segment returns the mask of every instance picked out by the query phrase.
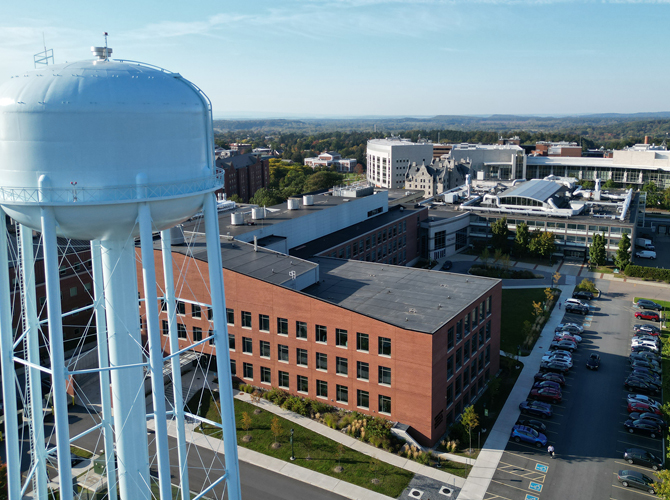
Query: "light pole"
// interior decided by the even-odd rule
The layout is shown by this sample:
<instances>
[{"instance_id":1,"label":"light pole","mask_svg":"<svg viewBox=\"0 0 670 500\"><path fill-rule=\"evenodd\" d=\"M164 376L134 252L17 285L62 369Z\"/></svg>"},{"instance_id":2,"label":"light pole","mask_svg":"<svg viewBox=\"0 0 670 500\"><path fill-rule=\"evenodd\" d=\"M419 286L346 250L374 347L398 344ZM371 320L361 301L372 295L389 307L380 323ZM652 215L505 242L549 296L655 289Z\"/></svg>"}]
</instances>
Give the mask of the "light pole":
<instances>
[{"instance_id":1,"label":"light pole","mask_svg":"<svg viewBox=\"0 0 670 500\"><path fill-rule=\"evenodd\" d=\"M290 430L290 437L291 451L291 455L290 460L293 461L295 460L294 449L293 440L294 430L292 427Z\"/></svg>"}]
</instances>

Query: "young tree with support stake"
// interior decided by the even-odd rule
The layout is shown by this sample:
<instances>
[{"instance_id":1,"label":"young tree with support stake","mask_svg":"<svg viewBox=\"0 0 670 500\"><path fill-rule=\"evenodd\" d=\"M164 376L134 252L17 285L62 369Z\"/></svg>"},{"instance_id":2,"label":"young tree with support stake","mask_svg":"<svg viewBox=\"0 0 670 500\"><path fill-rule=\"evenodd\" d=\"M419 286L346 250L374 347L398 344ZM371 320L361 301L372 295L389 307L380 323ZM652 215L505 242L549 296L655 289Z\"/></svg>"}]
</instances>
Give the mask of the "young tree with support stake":
<instances>
[{"instance_id":1,"label":"young tree with support stake","mask_svg":"<svg viewBox=\"0 0 670 500\"><path fill-rule=\"evenodd\" d=\"M461 416L461 423L465 428L468 431L470 443L469 451L472 453L471 440L471 434L474 429L479 425L479 419L478 415L475 411L474 406L470 405L465 408Z\"/></svg>"}]
</instances>

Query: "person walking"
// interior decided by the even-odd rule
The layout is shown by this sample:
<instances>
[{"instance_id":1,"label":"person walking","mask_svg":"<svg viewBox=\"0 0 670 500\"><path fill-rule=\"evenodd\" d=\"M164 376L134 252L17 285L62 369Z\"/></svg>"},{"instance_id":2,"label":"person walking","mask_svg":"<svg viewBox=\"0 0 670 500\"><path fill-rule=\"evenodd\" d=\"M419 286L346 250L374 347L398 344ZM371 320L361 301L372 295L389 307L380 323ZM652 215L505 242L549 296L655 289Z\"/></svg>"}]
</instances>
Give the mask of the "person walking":
<instances>
[{"instance_id":1,"label":"person walking","mask_svg":"<svg viewBox=\"0 0 670 500\"><path fill-rule=\"evenodd\" d=\"M549 445L547 449L548 452L552 459L553 457L554 459L554 449L553 445Z\"/></svg>"},{"instance_id":2,"label":"person walking","mask_svg":"<svg viewBox=\"0 0 670 500\"><path fill-rule=\"evenodd\" d=\"M561 305L562 305L560 301L559 300L558 308L559 306L559 310L561 310Z\"/></svg>"}]
</instances>

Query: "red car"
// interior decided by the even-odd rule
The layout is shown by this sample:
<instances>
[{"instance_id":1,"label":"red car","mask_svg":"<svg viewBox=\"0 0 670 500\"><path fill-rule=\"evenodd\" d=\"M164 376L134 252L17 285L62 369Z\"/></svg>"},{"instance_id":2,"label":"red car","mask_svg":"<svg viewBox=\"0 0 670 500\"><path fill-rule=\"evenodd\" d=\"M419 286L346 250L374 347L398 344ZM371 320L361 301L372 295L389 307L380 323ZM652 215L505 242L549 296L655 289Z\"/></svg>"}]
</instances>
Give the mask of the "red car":
<instances>
[{"instance_id":1,"label":"red car","mask_svg":"<svg viewBox=\"0 0 670 500\"><path fill-rule=\"evenodd\" d=\"M650 311L644 310L646 311L636 311L635 313L635 317L638 318L653 321L660 321L660 317L658 313Z\"/></svg>"},{"instance_id":2,"label":"red car","mask_svg":"<svg viewBox=\"0 0 670 500\"><path fill-rule=\"evenodd\" d=\"M542 381L550 381L558 383L561 387L565 385L565 377L559 373L547 372L538 372L534 377L535 382Z\"/></svg>"},{"instance_id":3,"label":"red car","mask_svg":"<svg viewBox=\"0 0 670 500\"><path fill-rule=\"evenodd\" d=\"M576 338L572 336L568 335L564 335L560 336L555 336L553 339L554 342L556 342L564 340L568 340L573 342L576 344L578 344L578 342Z\"/></svg>"},{"instance_id":4,"label":"red car","mask_svg":"<svg viewBox=\"0 0 670 500\"><path fill-rule=\"evenodd\" d=\"M661 409L659 407L645 403L637 401L633 401L628 403L628 413L637 412L647 412L654 413L658 415L662 415Z\"/></svg>"},{"instance_id":5,"label":"red car","mask_svg":"<svg viewBox=\"0 0 670 500\"><path fill-rule=\"evenodd\" d=\"M551 403L560 403L562 399L562 393L558 390L546 387L541 389L533 389L530 391L529 398L530 399L538 400Z\"/></svg>"}]
</instances>

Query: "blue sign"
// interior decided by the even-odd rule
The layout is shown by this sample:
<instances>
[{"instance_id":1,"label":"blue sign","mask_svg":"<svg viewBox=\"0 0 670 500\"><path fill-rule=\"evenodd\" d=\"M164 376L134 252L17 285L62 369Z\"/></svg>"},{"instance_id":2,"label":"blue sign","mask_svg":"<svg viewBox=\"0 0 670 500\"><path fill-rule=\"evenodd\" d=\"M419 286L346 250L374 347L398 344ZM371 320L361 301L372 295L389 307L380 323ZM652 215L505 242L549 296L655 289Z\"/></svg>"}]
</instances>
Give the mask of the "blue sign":
<instances>
[{"instance_id":1,"label":"blue sign","mask_svg":"<svg viewBox=\"0 0 670 500\"><path fill-rule=\"evenodd\" d=\"M530 481L529 489L530 489L537 492L541 492L542 490L543 485L539 483L531 482Z\"/></svg>"},{"instance_id":2,"label":"blue sign","mask_svg":"<svg viewBox=\"0 0 670 500\"><path fill-rule=\"evenodd\" d=\"M539 497L534 496L529 494L528 493L525 497L525 500L539 500Z\"/></svg>"},{"instance_id":3,"label":"blue sign","mask_svg":"<svg viewBox=\"0 0 670 500\"><path fill-rule=\"evenodd\" d=\"M539 464L540 463L536 464L535 469L537 471L545 473L548 471L548 467L547 465Z\"/></svg>"}]
</instances>

